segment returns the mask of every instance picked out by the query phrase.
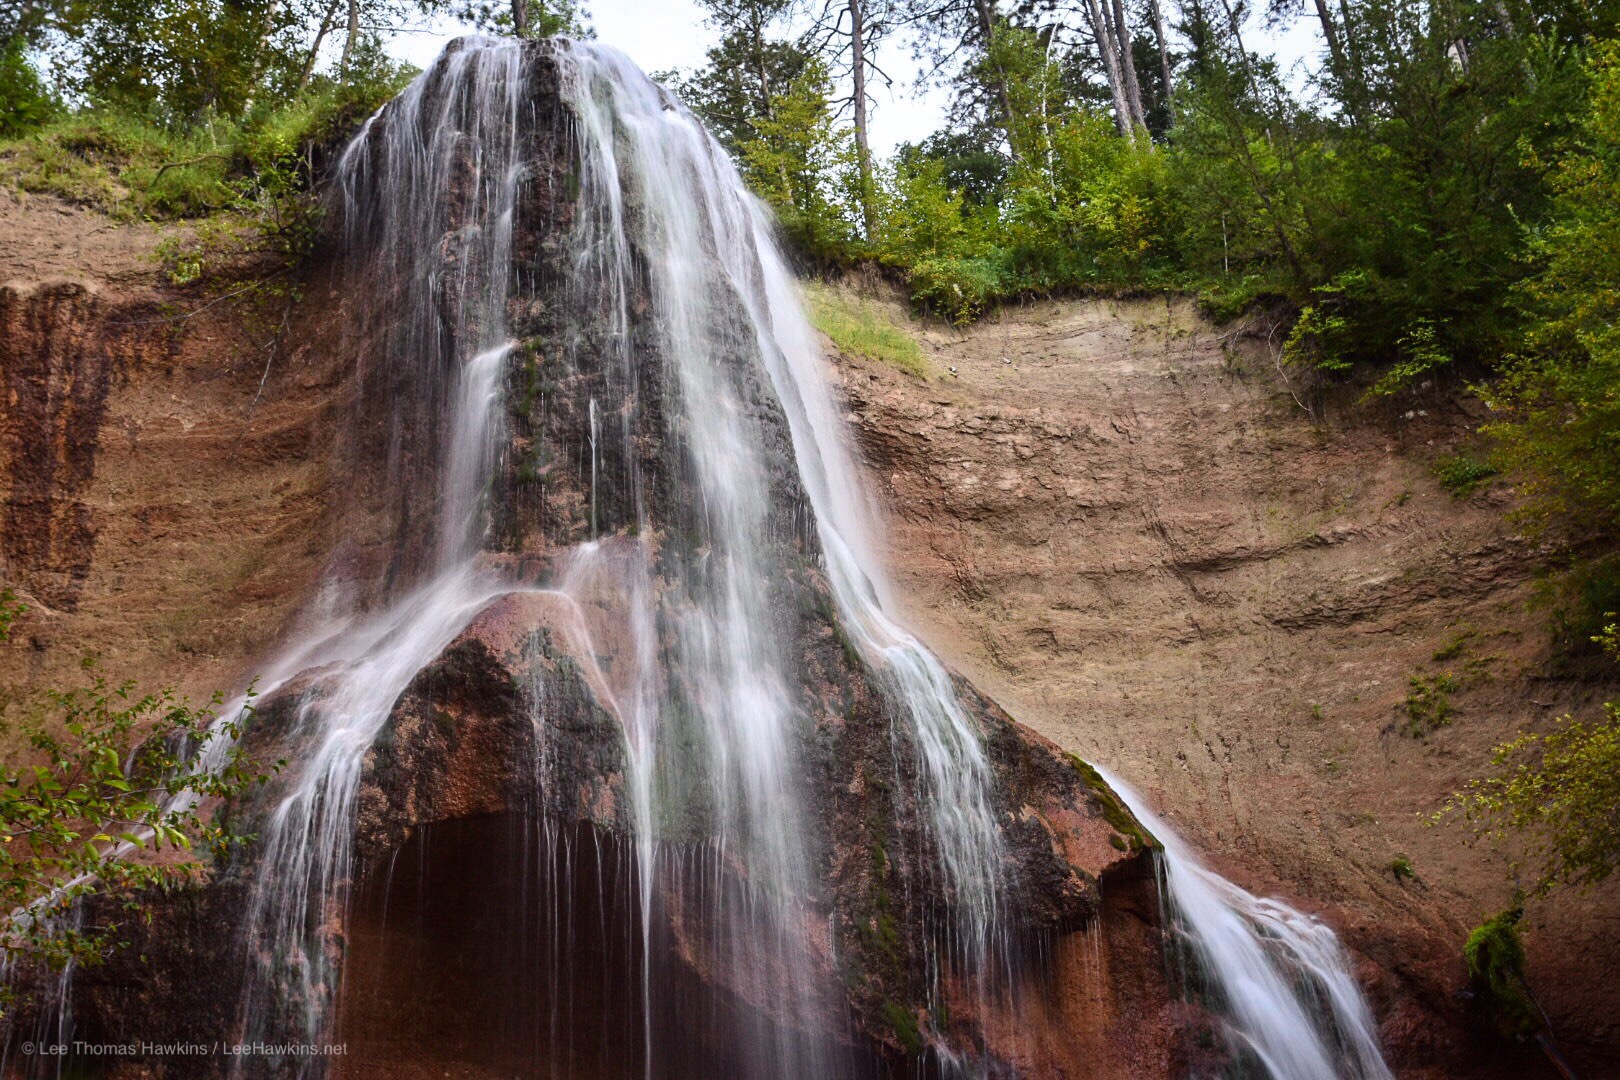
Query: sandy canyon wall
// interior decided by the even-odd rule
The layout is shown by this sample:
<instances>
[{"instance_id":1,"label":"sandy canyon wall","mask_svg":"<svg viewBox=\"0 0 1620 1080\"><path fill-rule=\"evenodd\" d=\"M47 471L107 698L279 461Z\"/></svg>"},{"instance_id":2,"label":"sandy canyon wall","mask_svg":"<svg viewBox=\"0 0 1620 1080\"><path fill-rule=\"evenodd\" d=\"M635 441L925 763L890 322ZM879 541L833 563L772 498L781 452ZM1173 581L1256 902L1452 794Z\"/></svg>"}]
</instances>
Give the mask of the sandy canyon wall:
<instances>
[{"instance_id":1,"label":"sandy canyon wall","mask_svg":"<svg viewBox=\"0 0 1620 1080\"><path fill-rule=\"evenodd\" d=\"M1375 406L1332 397L1308 416L1273 361L1263 328L1213 328L1184 300L1038 302L1003 312L964 332L926 331L927 382L871 362L843 358L840 381L879 497L890 513L891 560L911 616L933 646L1022 721L1134 782L1225 874L1255 891L1283 894L1325 917L1356 952L1400 1075L1555 1075L1537 1053L1506 1054L1467 1026L1461 945L1469 929L1511 903L1506 859L1488 848L1466 846L1466 830L1425 824L1449 794L1485 768L1491 748L1522 728L1543 729L1563 713L1591 715L1616 692L1555 663L1538 579L1555 547L1514 527L1510 489L1500 481L1462 500L1440 489L1431 463L1468 443L1484 409L1455 383ZM1532 982L1576 1068L1593 1077L1620 1071L1620 992L1610 974L1620 957L1620 887L1532 903L1526 938ZM1413 678L1430 684L1443 672L1455 679L1450 723L1420 738L1406 734ZM1396 876L1396 858L1407 858L1417 877Z\"/></svg>"}]
</instances>

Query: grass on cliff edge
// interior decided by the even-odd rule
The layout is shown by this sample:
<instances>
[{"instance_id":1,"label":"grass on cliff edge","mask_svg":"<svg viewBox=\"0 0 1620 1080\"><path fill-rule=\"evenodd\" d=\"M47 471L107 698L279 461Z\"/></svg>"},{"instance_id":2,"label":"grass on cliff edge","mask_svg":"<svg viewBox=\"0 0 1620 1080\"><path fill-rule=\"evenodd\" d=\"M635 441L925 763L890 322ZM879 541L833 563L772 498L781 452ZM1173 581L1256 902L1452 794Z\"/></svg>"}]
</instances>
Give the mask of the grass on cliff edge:
<instances>
[{"instance_id":1,"label":"grass on cliff edge","mask_svg":"<svg viewBox=\"0 0 1620 1080\"><path fill-rule=\"evenodd\" d=\"M341 145L365 117L398 91L410 72L404 71L366 82L342 83L321 79L292 99L258 108L239 119L209 118L183 127L165 126L149 117L108 106L59 112L38 124L0 139L0 183L27 192L54 195L124 221L194 219L226 211L285 217L287 198L304 195L313 179L314 161Z\"/></svg>"},{"instance_id":2,"label":"grass on cliff edge","mask_svg":"<svg viewBox=\"0 0 1620 1080\"><path fill-rule=\"evenodd\" d=\"M898 324L877 304L823 284L811 282L803 285L805 299L812 324L844 353L888 364L916 377L928 378L928 367L921 346L904 327Z\"/></svg>"}]
</instances>

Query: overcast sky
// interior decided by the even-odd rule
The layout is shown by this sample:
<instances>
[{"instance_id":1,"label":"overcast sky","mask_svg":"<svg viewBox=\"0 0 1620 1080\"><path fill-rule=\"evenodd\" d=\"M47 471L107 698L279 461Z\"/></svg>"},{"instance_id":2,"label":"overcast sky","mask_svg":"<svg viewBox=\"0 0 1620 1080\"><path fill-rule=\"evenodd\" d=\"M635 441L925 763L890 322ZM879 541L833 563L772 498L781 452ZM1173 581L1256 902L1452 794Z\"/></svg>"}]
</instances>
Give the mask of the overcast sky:
<instances>
[{"instance_id":1,"label":"overcast sky","mask_svg":"<svg viewBox=\"0 0 1620 1080\"><path fill-rule=\"evenodd\" d=\"M599 41L621 49L646 71L653 72L675 68L690 69L701 65L718 34L704 23L702 10L694 0L586 0L586 9ZM884 42L877 61L897 82L891 90L878 81L873 88L871 128L873 148L884 156L902 142L918 141L942 127L949 103L947 92L935 87L919 91L910 85L918 73L918 66L911 58L906 40L900 38ZM392 54L419 67L426 68L448 40L466 31L449 20L438 20L419 31L399 34L389 48ZM1313 24L1301 19L1281 34L1263 36L1252 30L1251 49L1263 41L1287 66L1314 55L1318 48Z\"/></svg>"}]
</instances>

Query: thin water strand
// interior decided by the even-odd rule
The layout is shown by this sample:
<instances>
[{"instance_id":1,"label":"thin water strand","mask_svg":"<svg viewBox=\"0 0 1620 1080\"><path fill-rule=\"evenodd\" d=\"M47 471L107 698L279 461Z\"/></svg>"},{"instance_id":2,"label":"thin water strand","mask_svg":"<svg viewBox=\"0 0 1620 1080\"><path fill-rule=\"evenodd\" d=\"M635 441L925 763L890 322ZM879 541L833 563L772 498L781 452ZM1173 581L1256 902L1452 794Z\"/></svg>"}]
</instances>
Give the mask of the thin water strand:
<instances>
[{"instance_id":1,"label":"thin water strand","mask_svg":"<svg viewBox=\"0 0 1620 1080\"><path fill-rule=\"evenodd\" d=\"M1350 970L1349 961L1330 927L1276 899L1258 898L1205 867L1190 848L1136 791L1103 767L1096 770L1162 845L1164 880L1173 914L1226 1011L1228 1032L1238 1047L1250 1050L1274 1080L1394 1080L1379 1047L1374 1021Z\"/></svg>"}]
</instances>

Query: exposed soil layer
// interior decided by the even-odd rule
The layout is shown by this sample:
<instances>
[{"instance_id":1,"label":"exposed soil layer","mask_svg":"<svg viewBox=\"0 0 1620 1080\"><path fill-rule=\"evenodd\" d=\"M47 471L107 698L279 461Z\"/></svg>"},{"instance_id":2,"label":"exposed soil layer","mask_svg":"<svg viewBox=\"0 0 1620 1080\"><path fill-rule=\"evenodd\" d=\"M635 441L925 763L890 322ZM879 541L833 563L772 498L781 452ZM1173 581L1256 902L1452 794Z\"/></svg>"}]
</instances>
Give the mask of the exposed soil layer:
<instances>
[{"instance_id":1,"label":"exposed soil layer","mask_svg":"<svg viewBox=\"0 0 1620 1080\"><path fill-rule=\"evenodd\" d=\"M878 498L889 510L890 559L907 612L937 649L1020 720L1130 780L1227 875L1254 890L1281 894L1326 917L1352 948L1402 1076L1552 1076L1540 1055L1496 1044L1468 1025L1460 951L1467 930L1511 902L1506 860L1456 827L1425 826L1449 793L1483 770L1492 747L1521 729L1542 730L1566 711L1591 716L1615 688L1564 673L1550 651L1546 612L1531 609L1549 553L1507 519L1512 492L1499 481L1462 500L1442 491L1431 472L1434 460L1467 444L1484 408L1453 383L1370 406L1332 398L1307 415L1260 335L1210 327L1184 300L1039 302L1006 311L964 332L921 328L932 374L924 381L863 359L840 361L841 385ZM1527 935L1532 981L1564 1048L1585 1076L1620 1070L1620 989L1608 974L1620 958L1620 889L1532 902ZM1407 697L1444 673L1455 681L1448 724L1415 736ZM1397 876L1396 860L1404 855L1417 877Z\"/></svg>"},{"instance_id":2,"label":"exposed soil layer","mask_svg":"<svg viewBox=\"0 0 1620 1080\"><path fill-rule=\"evenodd\" d=\"M316 304L290 309L282 295L249 287L266 270L236 257L215 267L221 275L187 287L174 286L160 273L159 245L166 236L185 236L185 228L124 224L56 199L0 190L0 495L0 575L30 609L0 659L12 719L26 710L29 689L79 685L79 658L94 654L111 679L175 686L198 697L240 685L308 593L331 543L327 513L333 418L342 404L342 379L323 343L333 312Z\"/></svg>"}]
</instances>

